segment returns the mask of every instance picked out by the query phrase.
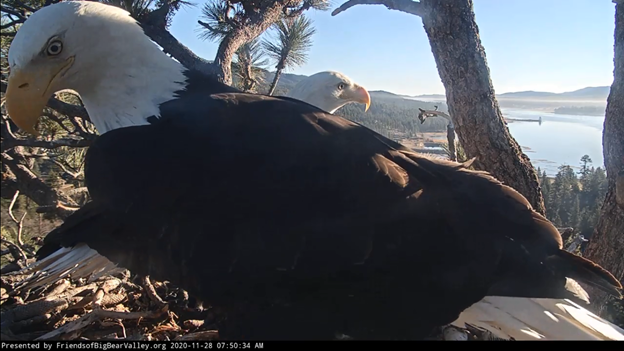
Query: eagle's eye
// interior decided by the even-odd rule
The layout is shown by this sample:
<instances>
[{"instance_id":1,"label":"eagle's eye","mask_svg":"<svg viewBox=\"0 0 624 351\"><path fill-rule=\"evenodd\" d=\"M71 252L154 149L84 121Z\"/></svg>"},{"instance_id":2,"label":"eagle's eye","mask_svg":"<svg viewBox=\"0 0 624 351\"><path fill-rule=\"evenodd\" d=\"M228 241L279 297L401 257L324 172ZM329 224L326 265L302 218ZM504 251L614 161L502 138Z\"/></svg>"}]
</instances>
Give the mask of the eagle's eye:
<instances>
[{"instance_id":1,"label":"eagle's eye","mask_svg":"<svg viewBox=\"0 0 624 351\"><path fill-rule=\"evenodd\" d=\"M338 86L339 91L340 90L344 89L345 85L344 83L340 83Z\"/></svg>"},{"instance_id":2,"label":"eagle's eye","mask_svg":"<svg viewBox=\"0 0 624 351\"><path fill-rule=\"evenodd\" d=\"M46 54L49 56L55 56L61 53L63 48L63 45L61 41L57 39L58 40L54 40L49 43L46 49Z\"/></svg>"}]
</instances>

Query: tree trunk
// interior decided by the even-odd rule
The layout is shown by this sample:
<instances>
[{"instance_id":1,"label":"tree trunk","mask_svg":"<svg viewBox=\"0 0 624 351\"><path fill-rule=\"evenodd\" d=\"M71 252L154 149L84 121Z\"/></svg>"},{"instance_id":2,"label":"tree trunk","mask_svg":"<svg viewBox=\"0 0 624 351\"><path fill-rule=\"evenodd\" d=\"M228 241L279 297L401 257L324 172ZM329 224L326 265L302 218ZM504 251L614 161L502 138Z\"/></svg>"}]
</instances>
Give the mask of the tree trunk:
<instances>
[{"instance_id":1,"label":"tree trunk","mask_svg":"<svg viewBox=\"0 0 624 351\"><path fill-rule=\"evenodd\" d=\"M447 140L449 151L449 159L452 161L457 161L457 156L455 144L455 129L453 123L449 123L447 126Z\"/></svg>"},{"instance_id":2,"label":"tree trunk","mask_svg":"<svg viewBox=\"0 0 624 351\"><path fill-rule=\"evenodd\" d=\"M480 41L478 29L475 19L472 0L421 0L423 25L428 36L441 79L445 87L448 108L460 141L468 158L476 157L475 167L487 171L500 180L514 188L526 197L537 212L545 213L543 200L537 174L530 162L508 130L495 97L483 46Z\"/></svg>"},{"instance_id":3,"label":"tree trunk","mask_svg":"<svg viewBox=\"0 0 624 351\"><path fill-rule=\"evenodd\" d=\"M598 223L584 255L608 270L621 282L624 278L624 140L624 0L616 0L615 31L614 79L610 91L607 104L603 135L603 151L608 183L608 187ZM592 300L596 310L600 313L604 312L605 305L608 300L608 295L593 289Z\"/></svg>"},{"instance_id":4,"label":"tree trunk","mask_svg":"<svg viewBox=\"0 0 624 351\"><path fill-rule=\"evenodd\" d=\"M277 68L274 78L272 82L269 90L268 95L273 95L280 77L283 70L283 68Z\"/></svg>"},{"instance_id":5,"label":"tree trunk","mask_svg":"<svg viewBox=\"0 0 624 351\"><path fill-rule=\"evenodd\" d=\"M231 63L234 55L240 46L254 39L268 29L271 25L279 20L283 12L284 4L280 1L275 1L270 5L258 12L250 16L249 23L242 27L235 29L223 39L218 48L214 63L217 69L216 75L219 80L226 84L230 85L232 81Z\"/></svg>"}]
</instances>

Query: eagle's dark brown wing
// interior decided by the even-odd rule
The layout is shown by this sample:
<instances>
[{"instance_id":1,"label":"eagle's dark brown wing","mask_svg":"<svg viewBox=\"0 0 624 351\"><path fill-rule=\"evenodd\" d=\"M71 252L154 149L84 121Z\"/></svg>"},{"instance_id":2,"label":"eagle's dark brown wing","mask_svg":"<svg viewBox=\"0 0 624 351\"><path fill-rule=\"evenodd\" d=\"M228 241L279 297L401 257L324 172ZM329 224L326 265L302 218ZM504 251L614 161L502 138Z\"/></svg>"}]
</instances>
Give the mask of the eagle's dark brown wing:
<instances>
[{"instance_id":1,"label":"eagle's dark brown wing","mask_svg":"<svg viewBox=\"0 0 624 351\"><path fill-rule=\"evenodd\" d=\"M559 254L560 245L550 223L539 220L521 196L483 173L466 170L461 164L426 159L360 125L295 101L238 93L208 96L190 93L161 106L161 118L150 125L113 130L99 137L87 152L86 177L93 202L70 217L65 224L50 234L41 253L50 252L51 248L85 243L112 261L133 271L176 283L209 303L245 307L222 331L225 336L243 338L330 338L336 330L362 338L421 338L435 327L452 322L462 310L484 297L490 288L509 272L539 269L539 263ZM543 269L556 278L574 273L575 263L564 258ZM595 279L590 268L587 279ZM245 322L232 327L233 320Z\"/></svg>"}]
</instances>

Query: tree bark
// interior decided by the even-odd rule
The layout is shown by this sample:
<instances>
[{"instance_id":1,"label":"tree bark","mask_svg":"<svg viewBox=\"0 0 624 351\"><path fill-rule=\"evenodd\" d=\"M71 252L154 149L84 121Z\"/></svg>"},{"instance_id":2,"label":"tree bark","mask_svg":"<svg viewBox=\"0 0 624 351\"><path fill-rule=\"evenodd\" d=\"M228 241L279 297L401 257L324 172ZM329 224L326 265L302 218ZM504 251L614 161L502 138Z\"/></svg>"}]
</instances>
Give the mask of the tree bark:
<instances>
[{"instance_id":1,"label":"tree bark","mask_svg":"<svg viewBox=\"0 0 624 351\"><path fill-rule=\"evenodd\" d=\"M213 65L215 66L217 79L226 84L231 85L232 79L231 65L234 55L240 46L254 39L268 29L271 25L279 20L286 6L283 2L278 0L273 2L268 6L250 15L249 22L244 26L235 29L223 39L218 48L216 56Z\"/></svg>"},{"instance_id":2,"label":"tree bark","mask_svg":"<svg viewBox=\"0 0 624 351\"><path fill-rule=\"evenodd\" d=\"M447 126L447 141L449 149L449 157L451 161L457 161L457 154L455 144L455 129L453 124L450 122Z\"/></svg>"},{"instance_id":3,"label":"tree bark","mask_svg":"<svg viewBox=\"0 0 624 351\"><path fill-rule=\"evenodd\" d=\"M616 0L615 31L614 77L607 103L603 135L603 151L608 183L608 187L598 223L585 252L585 256L608 270L621 282L624 278L624 203L622 197L624 193L624 1ZM597 312L602 314L608 298L606 294L592 289L592 301Z\"/></svg>"},{"instance_id":4,"label":"tree bark","mask_svg":"<svg viewBox=\"0 0 624 351\"><path fill-rule=\"evenodd\" d=\"M217 69L212 63L198 56L180 42L164 28L150 24L143 24L142 27L147 36L163 48L167 54L169 54L177 60L183 65L189 69L194 69L207 75L216 75Z\"/></svg>"},{"instance_id":5,"label":"tree bark","mask_svg":"<svg viewBox=\"0 0 624 351\"><path fill-rule=\"evenodd\" d=\"M170 5L167 3L160 8L150 13L139 21L146 35L152 40L162 47L165 52L173 57L188 69L194 69L208 75L217 75L217 68L214 64L198 56L187 47L177 40L166 28L167 22L167 16L170 10Z\"/></svg>"},{"instance_id":6,"label":"tree bark","mask_svg":"<svg viewBox=\"0 0 624 351\"><path fill-rule=\"evenodd\" d=\"M283 69L278 68L276 71L274 78L272 82L269 90L268 95L273 95L280 77Z\"/></svg>"},{"instance_id":7,"label":"tree bark","mask_svg":"<svg viewBox=\"0 0 624 351\"><path fill-rule=\"evenodd\" d=\"M446 89L446 97L450 115L453 120L460 142L464 149L468 158L476 157L475 167L487 171L500 180L514 188L527 198L536 211L545 214L543 198L537 175L529 159L509 132L495 97L484 49L481 43L473 9L473 0L422 0L422 17L424 28L428 36L441 79Z\"/></svg>"}]
</instances>

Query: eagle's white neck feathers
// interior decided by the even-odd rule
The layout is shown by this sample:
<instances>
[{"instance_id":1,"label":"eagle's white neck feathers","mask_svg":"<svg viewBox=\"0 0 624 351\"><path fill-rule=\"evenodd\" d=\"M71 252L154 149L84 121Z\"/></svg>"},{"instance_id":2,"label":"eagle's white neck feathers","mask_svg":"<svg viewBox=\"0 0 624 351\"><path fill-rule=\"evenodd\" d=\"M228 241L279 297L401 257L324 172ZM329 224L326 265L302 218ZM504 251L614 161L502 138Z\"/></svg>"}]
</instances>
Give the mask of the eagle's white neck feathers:
<instances>
[{"instance_id":1,"label":"eagle's white neck feathers","mask_svg":"<svg viewBox=\"0 0 624 351\"><path fill-rule=\"evenodd\" d=\"M141 27L125 10L96 2L76 1L67 1L44 7L33 14L18 31L9 52L9 61L12 68L23 66L41 59L41 50L52 36L57 36L63 41L63 55L67 57L75 55L75 63L64 76L62 89L74 90L79 94L93 123L101 134L116 128L147 124L146 118L155 115L159 115L159 104L174 98L174 92L184 88L186 79L183 66L166 55L144 33Z\"/></svg>"},{"instance_id":2,"label":"eagle's white neck feathers","mask_svg":"<svg viewBox=\"0 0 624 351\"><path fill-rule=\"evenodd\" d=\"M160 116L159 105L174 98L175 92L184 88L186 78L183 73L185 69L182 65L171 59L158 50L154 51L147 48L137 48L138 55L117 56L118 67L111 67L108 74L90 87L78 91L91 118L99 133L122 127L147 124L146 118L152 116ZM144 64L137 64L142 57ZM151 46L157 48L154 44L148 41Z\"/></svg>"}]
</instances>

